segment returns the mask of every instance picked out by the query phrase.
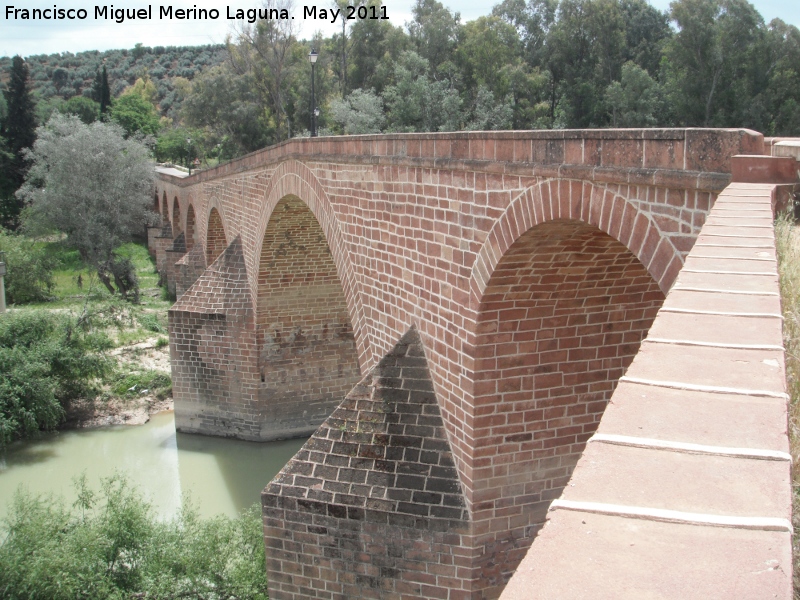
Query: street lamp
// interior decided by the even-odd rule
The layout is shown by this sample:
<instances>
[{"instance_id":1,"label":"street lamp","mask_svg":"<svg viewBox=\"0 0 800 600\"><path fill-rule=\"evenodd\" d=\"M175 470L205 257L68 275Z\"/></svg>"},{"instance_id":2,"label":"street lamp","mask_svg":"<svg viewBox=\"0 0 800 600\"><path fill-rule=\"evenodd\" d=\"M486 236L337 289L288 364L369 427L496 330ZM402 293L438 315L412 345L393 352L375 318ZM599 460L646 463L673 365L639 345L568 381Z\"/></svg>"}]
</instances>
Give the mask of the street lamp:
<instances>
[{"instance_id":1,"label":"street lamp","mask_svg":"<svg viewBox=\"0 0 800 600\"><path fill-rule=\"evenodd\" d=\"M187 141L187 160L186 160L188 171L188 176L191 176L191 148L190 150L191 142L191 138L187 138L186 143Z\"/></svg>"},{"instance_id":2,"label":"street lamp","mask_svg":"<svg viewBox=\"0 0 800 600\"><path fill-rule=\"evenodd\" d=\"M316 129L316 116L320 113L316 107L315 96L314 66L318 57L316 50L313 47L308 55L308 59L311 64L311 133L311 137L316 137L317 134Z\"/></svg>"}]
</instances>

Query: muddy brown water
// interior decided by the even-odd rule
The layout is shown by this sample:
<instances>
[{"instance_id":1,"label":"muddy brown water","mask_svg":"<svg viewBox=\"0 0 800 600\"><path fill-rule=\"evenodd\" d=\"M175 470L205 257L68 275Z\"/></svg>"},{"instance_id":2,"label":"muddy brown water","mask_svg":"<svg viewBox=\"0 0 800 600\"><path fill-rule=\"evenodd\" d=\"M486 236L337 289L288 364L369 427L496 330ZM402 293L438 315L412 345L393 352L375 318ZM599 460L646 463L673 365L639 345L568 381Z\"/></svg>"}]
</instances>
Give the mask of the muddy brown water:
<instances>
[{"instance_id":1,"label":"muddy brown water","mask_svg":"<svg viewBox=\"0 0 800 600\"><path fill-rule=\"evenodd\" d=\"M50 493L64 496L70 505L75 500L74 479L85 472L92 489L98 489L101 478L113 475L115 471L125 474L132 483L137 486L162 518L169 518L179 510L182 496L188 493L202 516L228 515L234 516L242 509L260 501L260 492L304 443L305 439L261 443L175 433L173 412L155 414L147 424L138 426L120 426L59 432L46 435L36 440L17 443L0 453L0 520L4 517L18 487L23 486L33 493Z\"/></svg>"}]
</instances>

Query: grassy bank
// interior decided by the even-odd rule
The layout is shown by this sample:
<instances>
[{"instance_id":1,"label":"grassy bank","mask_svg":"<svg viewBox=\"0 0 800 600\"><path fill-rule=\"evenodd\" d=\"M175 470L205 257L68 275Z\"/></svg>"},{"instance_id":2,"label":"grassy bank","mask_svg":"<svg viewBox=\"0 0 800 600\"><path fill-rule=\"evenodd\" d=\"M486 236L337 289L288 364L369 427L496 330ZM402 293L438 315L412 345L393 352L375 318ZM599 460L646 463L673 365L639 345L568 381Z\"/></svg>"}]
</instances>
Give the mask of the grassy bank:
<instances>
[{"instance_id":1,"label":"grassy bank","mask_svg":"<svg viewBox=\"0 0 800 600\"><path fill-rule=\"evenodd\" d=\"M793 572L794 577L795 597L800 598L800 518L800 470L796 467L800 462L800 228L796 227L786 214L777 219L775 230L779 268L783 321L783 335L785 351L787 392L790 396L788 425L791 451L795 467L792 471L793 503L793 523L795 530L793 542L794 567Z\"/></svg>"},{"instance_id":2,"label":"grassy bank","mask_svg":"<svg viewBox=\"0 0 800 600\"><path fill-rule=\"evenodd\" d=\"M11 306L0 322L0 370L4 376L0 385L0 447L14 440L33 436L40 430L51 430L65 425L78 426L111 414L118 420L102 422L124 422L145 420L150 404L162 406L171 393L169 371L166 311L171 304L162 288L153 261L144 245L132 243L119 248L118 253L129 258L135 266L141 292L139 304L129 303L110 293L98 280L96 274L81 261L77 253L56 240L33 242L16 237L13 242L24 248L25 258L33 257L53 268L48 283L39 287L38 301ZM20 271L36 261L26 260L16 267ZM9 260L8 269L12 277L15 265Z\"/></svg>"}]
</instances>

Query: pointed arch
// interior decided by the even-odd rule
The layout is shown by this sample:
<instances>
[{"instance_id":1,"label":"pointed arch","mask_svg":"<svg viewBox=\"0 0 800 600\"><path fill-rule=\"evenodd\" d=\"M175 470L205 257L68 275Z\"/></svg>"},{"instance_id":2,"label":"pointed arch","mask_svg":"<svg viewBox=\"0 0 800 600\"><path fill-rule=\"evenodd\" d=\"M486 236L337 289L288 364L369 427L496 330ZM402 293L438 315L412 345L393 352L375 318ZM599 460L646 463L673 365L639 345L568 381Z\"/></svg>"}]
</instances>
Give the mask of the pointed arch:
<instances>
[{"instance_id":1,"label":"pointed arch","mask_svg":"<svg viewBox=\"0 0 800 600\"><path fill-rule=\"evenodd\" d=\"M177 237L182 231L181 213L180 204L177 196L173 197L172 210L172 225L173 237Z\"/></svg>"},{"instance_id":2,"label":"pointed arch","mask_svg":"<svg viewBox=\"0 0 800 600\"><path fill-rule=\"evenodd\" d=\"M259 272L264 235L275 208L281 200L288 196L296 197L306 205L318 223L323 233L342 286L355 340L360 368L362 372L379 358L371 355L371 346L367 338L367 329L359 290L353 266L353 261L331 202L324 189L310 169L298 161L290 160L280 164L271 177L270 184L265 194L266 200L260 211L256 233L256 251L248 268L251 277L255 278ZM252 288L256 289L258 281L252 281Z\"/></svg>"},{"instance_id":3,"label":"pointed arch","mask_svg":"<svg viewBox=\"0 0 800 600\"><path fill-rule=\"evenodd\" d=\"M228 245L224 224L220 213L216 207L211 207L209 213L207 221L206 240L206 264L211 265L222 253Z\"/></svg>"},{"instance_id":4,"label":"pointed arch","mask_svg":"<svg viewBox=\"0 0 800 600\"><path fill-rule=\"evenodd\" d=\"M491 229L473 265L470 284L471 307L475 309L498 262L516 240L535 225L555 219L572 219L593 225L627 247L645 267L664 293L670 289L683 263L680 252L661 233L652 216L638 208L634 203L604 186L587 181L550 179L531 187L513 201Z\"/></svg>"},{"instance_id":5,"label":"pointed arch","mask_svg":"<svg viewBox=\"0 0 800 600\"><path fill-rule=\"evenodd\" d=\"M191 250L194 246L196 241L196 220L194 208L192 203L189 203L186 212L186 224L185 233L186 247L187 251Z\"/></svg>"}]
</instances>

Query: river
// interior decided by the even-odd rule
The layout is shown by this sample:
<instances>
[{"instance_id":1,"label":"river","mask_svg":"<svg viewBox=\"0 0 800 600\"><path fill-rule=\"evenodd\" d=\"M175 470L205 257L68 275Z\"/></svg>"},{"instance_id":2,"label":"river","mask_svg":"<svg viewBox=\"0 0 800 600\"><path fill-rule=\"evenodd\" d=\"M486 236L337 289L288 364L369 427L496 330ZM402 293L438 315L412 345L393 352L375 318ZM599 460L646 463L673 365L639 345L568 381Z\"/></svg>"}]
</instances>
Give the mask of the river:
<instances>
[{"instance_id":1,"label":"river","mask_svg":"<svg viewBox=\"0 0 800 600\"><path fill-rule=\"evenodd\" d=\"M235 516L239 510L260 501L260 492L302 445L306 439L261 443L179 433L175 431L172 411L154 415L147 424L138 426L123 426L67 431L44 435L35 440L16 443L0 453L0 518L4 518L17 487L23 486L33 493L51 493L64 496L71 505L75 498L73 480L84 471L93 489L98 489L100 479L121 471L140 489L163 518L170 518L180 507L182 495L188 493L202 516L226 515Z\"/></svg>"}]
</instances>

